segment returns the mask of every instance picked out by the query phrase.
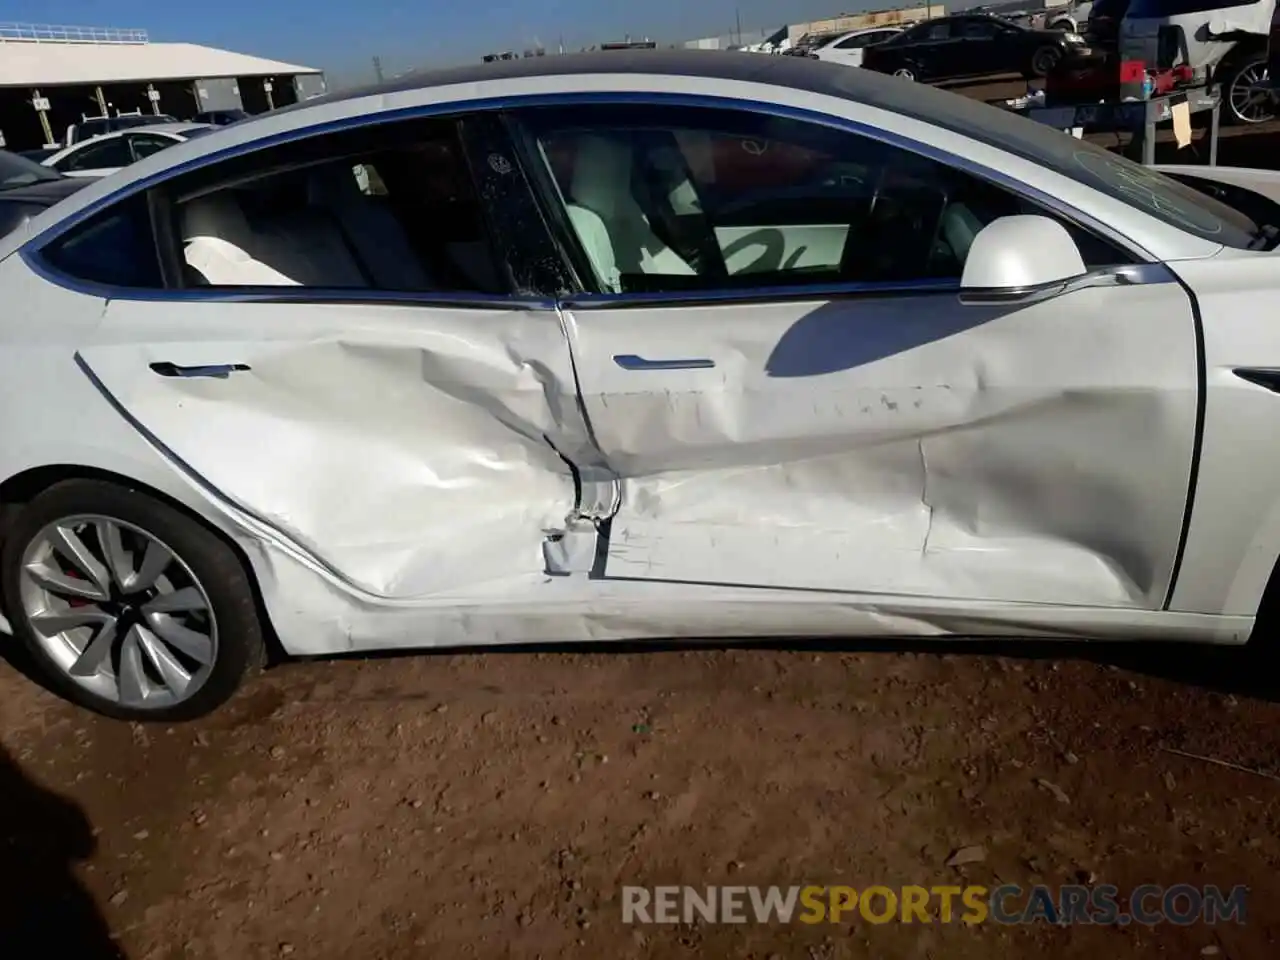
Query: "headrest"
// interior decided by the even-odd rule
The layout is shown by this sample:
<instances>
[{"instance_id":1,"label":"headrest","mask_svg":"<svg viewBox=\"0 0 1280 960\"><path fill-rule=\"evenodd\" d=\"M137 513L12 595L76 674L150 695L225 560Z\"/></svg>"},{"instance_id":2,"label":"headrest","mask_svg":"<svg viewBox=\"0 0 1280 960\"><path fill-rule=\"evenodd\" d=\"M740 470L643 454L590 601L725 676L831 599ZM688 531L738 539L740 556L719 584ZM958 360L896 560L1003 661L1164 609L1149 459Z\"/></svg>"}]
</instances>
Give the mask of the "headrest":
<instances>
[{"instance_id":1,"label":"headrest","mask_svg":"<svg viewBox=\"0 0 1280 960\"><path fill-rule=\"evenodd\" d=\"M182 240L187 241L200 237L212 237L234 242L250 236L252 231L242 208L232 192L226 190L193 200L182 207Z\"/></svg>"},{"instance_id":2,"label":"headrest","mask_svg":"<svg viewBox=\"0 0 1280 960\"><path fill-rule=\"evenodd\" d=\"M573 202L590 209L606 220L614 215L620 205L632 202L631 189L632 157L631 147L627 142L594 134L588 134L577 137L571 189Z\"/></svg>"}]
</instances>

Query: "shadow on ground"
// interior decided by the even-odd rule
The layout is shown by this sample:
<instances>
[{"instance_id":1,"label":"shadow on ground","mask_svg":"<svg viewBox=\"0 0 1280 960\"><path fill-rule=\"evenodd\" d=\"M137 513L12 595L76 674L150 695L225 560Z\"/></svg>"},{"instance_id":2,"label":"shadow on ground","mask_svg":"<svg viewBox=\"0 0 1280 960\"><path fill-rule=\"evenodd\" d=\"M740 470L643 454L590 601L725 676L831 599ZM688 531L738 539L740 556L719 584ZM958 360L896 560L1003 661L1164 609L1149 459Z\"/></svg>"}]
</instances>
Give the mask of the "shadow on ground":
<instances>
[{"instance_id":1,"label":"shadow on ground","mask_svg":"<svg viewBox=\"0 0 1280 960\"><path fill-rule=\"evenodd\" d=\"M91 857L96 845L93 830L83 811L74 803L33 783L9 754L0 747L0 934L5 944L23 945L7 956L43 956L82 960L123 960L124 955L111 938L109 929L91 896L75 875L74 865Z\"/></svg>"}]
</instances>

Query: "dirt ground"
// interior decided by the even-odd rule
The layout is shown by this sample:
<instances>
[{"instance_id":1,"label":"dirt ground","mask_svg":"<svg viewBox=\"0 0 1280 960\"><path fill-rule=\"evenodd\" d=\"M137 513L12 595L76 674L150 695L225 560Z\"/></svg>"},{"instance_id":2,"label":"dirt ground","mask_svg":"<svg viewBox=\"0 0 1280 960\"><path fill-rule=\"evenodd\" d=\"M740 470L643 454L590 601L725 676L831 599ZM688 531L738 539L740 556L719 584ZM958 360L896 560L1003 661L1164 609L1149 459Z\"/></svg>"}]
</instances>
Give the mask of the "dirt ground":
<instances>
[{"instance_id":1,"label":"dirt ground","mask_svg":"<svg viewBox=\"0 0 1280 960\"><path fill-rule=\"evenodd\" d=\"M817 646L506 652L284 664L255 681L232 706L205 722L168 728L110 723L68 706L0 662L0 956L95 960L433 958L755 958L759 960L1218 957L1240 960L1280 956L1280 680L1217 651L1007 644L1003 645ZM623 885L984 884L1084 881L1130 887L1147 882L1250 887L1247 923L1212 926L1100 927L913 925L623 925L619 900ZM1223 139L1223 162L1268 166L1280 135L1273 129ZM944 865L955 849L981 844L986 856L961 868Z\"/></svg>"}]
</instances>

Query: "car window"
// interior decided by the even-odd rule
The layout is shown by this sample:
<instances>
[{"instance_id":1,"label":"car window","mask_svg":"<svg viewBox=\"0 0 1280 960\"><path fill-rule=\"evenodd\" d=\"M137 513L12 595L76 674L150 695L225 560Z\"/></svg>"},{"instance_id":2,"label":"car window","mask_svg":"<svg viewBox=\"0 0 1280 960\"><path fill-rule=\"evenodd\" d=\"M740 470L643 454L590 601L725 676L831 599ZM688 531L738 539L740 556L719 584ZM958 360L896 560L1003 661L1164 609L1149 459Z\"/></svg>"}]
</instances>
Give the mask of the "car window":
<instances>
[{"instance_id":1,"label":"car window","mask_svg":"<svg viewBox=\"0 0 1280 960\"><path fill-rule=\"evenodd\" d=\"M110 121L106 119L94 119L81 122L76 127L76 132L78 140L85 140L97 136L110 131L111 129Z\"/></svg>"},{"instance_id":2,"label":"car window","mask_svg":"<svg viewBox=\"0 0 1280 960\"><path fill-rule=\"evenodd\" d=\"M831 84L836 91L862 104L885 109L1013 154L1129 205L1172 226L1209 241L1237 248L1249 248L1258 226L1240 212L1154 170L1044 124L1029 121L1008 110L920 84L903 84L868 71L848 70Z\"/></svg>"},{"instance_id":3,"label":"car window","mask_svg":"<svg viewBox=\"0 0 1280 960\"><path fill-rule=\"evenodd\" d=\"M989 20L977 19L964 21L960 25L959 36L965 39L977 39L981 40L994 39L1000 32L999 25Z\"/></svg>"},{"instance_id":4,"label":"car window","mask_svg":"<svg viewBox=\"0 0 1280 960\"><path fill-rule=\"evenodd\" d=\"M134 159L139 160L172 146L179 142L171 138L154 134L138 133L129 135L128 139L133 152Z\"/></svg>"},{"instance_id":5,"label":"car window","mask_svg":"<svg viewBox=\"0 0 1280 960\"><path fill-rule=\"evenodd\" d=\"M972 237L999 216L1042 211L1000 188L934 161L858 135L790 119L721 109L613 108L532 111L527 115L531 138L555 190L557 209L602 292L635 293L856 282L875 283L959 279ZM1089 239L1083 252L1094 262L1118 263L1115 252Z\"/></svg>"},{"instance_id":6,"label":"car window","mask_svg":"<svg viewBox=\"0 0 1280 960\"><path fill-rule=\"evenodd\" d=\"M43 249L41 254L55 268L72 277L112 286L155 288L163 286L146 198L138 196L116 204L84 222Z\"/></svg>"},{"instance_id":7,"label":"car window","mask_svg":"<svg viewBox=\"0 0 1280 960\"><path fill-rule=\"evenodd\" d=\"M833 45L833 49L857 49L865 46L872 41L873 34L862 34L849 37Z\"/></svg>"},{"instance_id":8,"label":"car window","mask_svg":"<svg viewBox=\"0 0 1280 960\"><path fill-rule=\"evenodd\" d=\"M129 165L133 160L128 144L124 138L118 136L89 143L54 164L55 168L63 172L123 167Z\"/></svg>"},{"instance_id":9,"label":"car window","mask_svg":"<svg viewBox=\"0 0 1280 960\"><path fill-rule=\"evenodd\" d=\"M304 287L502 294L509 292L508 276L494 258L480 202L454 121L433 119L342 131L243 154L176 177L161 188L168 198L186 286Z\"/></svg>"},{"instance_id":10,"label":"car window","mask_svg":"<svg viewBox=\"0 0 1280 960\"><path fill-rule=\"evenodd\" d=\"M38 182L61 179L61 175L56 171L27 156L19 155L6 150L0 150L0 190L5 190Z\"/></svg>"}]
</instances>

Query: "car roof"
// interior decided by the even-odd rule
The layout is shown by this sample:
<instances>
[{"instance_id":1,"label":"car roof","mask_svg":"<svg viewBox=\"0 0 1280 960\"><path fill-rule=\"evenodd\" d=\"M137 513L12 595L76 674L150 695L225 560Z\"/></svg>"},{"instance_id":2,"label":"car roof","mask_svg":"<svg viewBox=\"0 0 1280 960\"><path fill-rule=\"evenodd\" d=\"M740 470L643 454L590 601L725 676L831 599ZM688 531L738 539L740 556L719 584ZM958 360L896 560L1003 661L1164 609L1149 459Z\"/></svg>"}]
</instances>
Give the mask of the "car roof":
<instances>
[{"instance_id":1,"label":"car roof","mask_svg":"<svg viewBox=\"0 0 1280 960\"><path fill-rule=\"evenodd\" d=\"M801 57L762 56L740 51L691 49L632 49L565 54L416 71L391 80L330 93L276 109L266 116L276 117L349 100L440 86L547 77L572 77L590 75L653 75L681 78L687 77L770 84L860 101L894 110L904 108L919 96L955 97L925 85L909 83L870 71L853 71L843 66ZM679 84L672 83L671 92L678 92Z\"/></svg>"}]
</instances>

